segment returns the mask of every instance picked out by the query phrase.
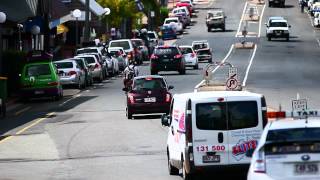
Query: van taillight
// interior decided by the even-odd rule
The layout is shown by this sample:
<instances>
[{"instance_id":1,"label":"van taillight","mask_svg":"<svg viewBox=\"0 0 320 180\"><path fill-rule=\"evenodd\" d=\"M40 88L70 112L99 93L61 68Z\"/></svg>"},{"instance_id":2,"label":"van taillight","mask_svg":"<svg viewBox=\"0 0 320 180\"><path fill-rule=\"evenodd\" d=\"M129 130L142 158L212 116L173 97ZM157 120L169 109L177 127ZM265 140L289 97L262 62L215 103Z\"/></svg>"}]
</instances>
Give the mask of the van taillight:
<instances>
[{"instance_id":1,"label":"van taillight","mask_svg":"<svg viewBox=\"0 0 320 180\"><path fill-rule=\"evenodd\" d=\"M70 71L68 74L70 76L78 74L75 72L77 71Z\"/></svg>"},{"instance_id":2,"label":"van taillight","mask_svg":"<svg viewBox=\"0 0 320 180\"><path fill-rule=\"evenodd\" d=\"M192 143L192 115L191 100L189 99L187 103L187 110L185 122L186 132L186 144L191 143Z\"/></svg>"},{"instance_id":3,"label":"van taillight","mask_svg":"<svg viewBox=\"0 0 320 180\"><path fill-rule=\"evenodd\" d=\"M97 69L101 66L97 63L96 63L94 68Z\"/></svg>"},{"instance_id":4,"label":"van taillight","mask_svg":"<svg viewBox=\"0 0 320 180\"><path fill-rule=\"evenodd\" d=\"M132 104L135 102L134 99L133 95L130 93L128 95L129 103Z\"/></svg>"}]
</instances>

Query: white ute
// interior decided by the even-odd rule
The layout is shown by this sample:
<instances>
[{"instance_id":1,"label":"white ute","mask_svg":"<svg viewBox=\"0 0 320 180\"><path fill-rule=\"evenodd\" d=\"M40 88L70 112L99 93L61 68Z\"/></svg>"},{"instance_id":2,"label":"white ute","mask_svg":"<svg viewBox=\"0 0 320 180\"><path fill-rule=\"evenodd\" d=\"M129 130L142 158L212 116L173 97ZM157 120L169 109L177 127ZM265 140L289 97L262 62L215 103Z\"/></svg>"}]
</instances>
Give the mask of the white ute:
<instances>
[{"instance_id":1,"label":"white ute","mask_svg":"<svg viewBox=\"0 0 320 180\"><path fill-rule=\"evenodd\" d=\"M263 95L244 91L213 91L209 92L201 92L178 94L173 97L169 115L162 115L162 125L169 127L167 142L167 152L169 172L172 175L178 175L181 168L183 179L190 179L196 174L201 171L226 167L241 167L248 168L251 158L246 156L248 152L252 153L256 146L264 127L267 122L266 115L266 103Z\"/></svg>"}]
</instances>

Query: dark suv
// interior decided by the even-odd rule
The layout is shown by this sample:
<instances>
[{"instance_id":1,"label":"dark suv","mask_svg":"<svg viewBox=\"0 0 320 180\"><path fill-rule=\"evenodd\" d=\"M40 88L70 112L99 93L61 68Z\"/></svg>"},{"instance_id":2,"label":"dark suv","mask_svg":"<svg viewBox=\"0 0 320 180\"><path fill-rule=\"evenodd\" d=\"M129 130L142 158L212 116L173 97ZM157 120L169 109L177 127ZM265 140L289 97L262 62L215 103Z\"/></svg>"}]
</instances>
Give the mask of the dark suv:
<instances>
[{"instance_id":1,"label":"dark suv","mask_svg":"<svg viewBox=\"0 0 320 180\"><path fill-rule=\"evenodd\" d=\"M145 114L160 113L164 113L168 114L172 96L169 90L174 88L172 86L168 86L165 80L162 76L152 75L146 76L141 76L133 78L133 84L131 90L125 88L122 90L127 91L127 103L126 114L128 119L132 119L133 114Z\"/></svg>"},{"instance_id":2,"label":"dark suv","mask_svg":"<svg viewBox=\"0 0 320 180\"><path fill-rule=\"evenodd\" d=\"M185 74L186 71L185 66L185 60L183 55L177 46L157 46L154 51L151 57L151 73L152 75L156 74L160 71L177 71L181 74Z\"/></svg>"}]
</instances>

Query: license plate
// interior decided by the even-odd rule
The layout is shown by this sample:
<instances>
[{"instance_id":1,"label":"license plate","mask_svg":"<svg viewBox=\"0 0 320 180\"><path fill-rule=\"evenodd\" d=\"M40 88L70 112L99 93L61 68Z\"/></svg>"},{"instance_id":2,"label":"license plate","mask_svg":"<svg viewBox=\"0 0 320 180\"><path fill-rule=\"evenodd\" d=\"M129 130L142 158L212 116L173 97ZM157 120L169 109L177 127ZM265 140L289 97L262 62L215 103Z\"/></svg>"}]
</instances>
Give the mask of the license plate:
<instances>
[{"instance_id":1,"label":"license plate","mask_svg":"<svg viewBox=\"0 0 320 180\"><path fill-rule=\"evenodd\" d=\"M163 62L169 62L169 59L163 59Z\"/></svg>"},{"instance_id":2,"label":"license plate","mask_svg":"<svg viewBox=\"0 0 320 180\"><path fill-rule=\"evenodd\" d=\"M144 98L144 102L156 102L156 98L154 97L150 97L152 98Z\"/></svg>"},{"instance_id":3,"label":"license plate","mask_svg":"<svg viewBox=\"0 0 320 180\"><path fill-rule=\"evenodd\" d=\"M303 164L295 164L294 166L294 170L295 174L301 175L308 174L317 174L319 171L318 164L309 163L305 163Z\"/></svg>"},{"instance_id":4,"label":"license plate","mask_svg":"<svg viewBox=\"0 0 320 180\"><path fill-rule=\"evenodd\" d=\"M220 155L207 155L202 157L203 161L203 163L215 163L220 162Z\"/></svg>"},{"instance_id":5,"label":"license plate","mask_svg":"<svg viewBox=\"0 0 320 180\"><path fill-rule=\"evenodd\" d=\"M44 94L44 91L35 91L34 94L39 95L40 94Z\"/></svg>"}]
</instances>

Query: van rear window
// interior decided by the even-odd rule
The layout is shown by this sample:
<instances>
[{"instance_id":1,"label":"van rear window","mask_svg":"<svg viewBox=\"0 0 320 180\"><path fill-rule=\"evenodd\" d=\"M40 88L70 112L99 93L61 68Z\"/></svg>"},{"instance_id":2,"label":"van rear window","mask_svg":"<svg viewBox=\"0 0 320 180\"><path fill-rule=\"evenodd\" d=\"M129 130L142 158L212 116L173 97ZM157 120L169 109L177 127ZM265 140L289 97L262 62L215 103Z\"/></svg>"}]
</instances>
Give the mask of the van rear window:
<instances>
[{"instance_id":1,"label":"van rear window","mask_svg":"<svg viewBox=\"0 0 320 180\"><path fill-rule=\"evenodd\" d=\"M238 102L208 103L201 103L196 105L196 124L198 129L207 130L231 130L247 128L256 127L258 124L258 110L256 101L236 101Z\"/></svg>"},{"instance_id":2,"label":"van rear window","mask_svg":"<svg viewBox=\"0 0 320 180\"><path fill-rule=\"evenodd\" d=\"M37 65L31 65L27 67L26 72L26 76L30 77L31 76L36 76L47 75L51 75L51 72L49 64L41 64Z\"/></svg>"}]
</instances>

